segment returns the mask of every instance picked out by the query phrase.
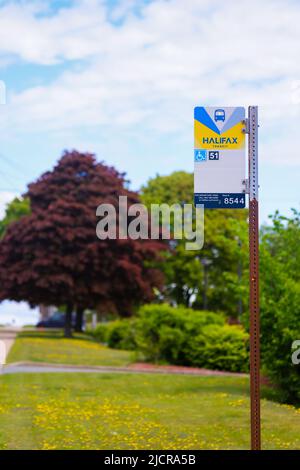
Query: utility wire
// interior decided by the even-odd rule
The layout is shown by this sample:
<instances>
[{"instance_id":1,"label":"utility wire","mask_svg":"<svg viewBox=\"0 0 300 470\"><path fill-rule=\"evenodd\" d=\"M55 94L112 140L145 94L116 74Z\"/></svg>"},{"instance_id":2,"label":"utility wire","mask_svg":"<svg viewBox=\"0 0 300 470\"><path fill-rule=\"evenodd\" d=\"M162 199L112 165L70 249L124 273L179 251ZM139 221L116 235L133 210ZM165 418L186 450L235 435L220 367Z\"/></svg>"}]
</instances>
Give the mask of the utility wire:
<instances>
[{"instance_id":1,"label":"utility wire","mask_svg":"<svg viewBox=\"0 0 300 470\"><path fill-rule=\"evenodd\" d=\"M11 186L11 188L5 190L12 191L22 192L22 191L19 187L18 190L15 186L15 181L12 180L10 176L9 176L0 169L0 174L3 178L2 179L6 182L4 183L9 183ZM0 189L3 190L5 189Z\"/></svg>"},{"instance_id":2,"label":"utility wire","mask_svg":"<svg viewBox=\"0 0 300 470\"><path fill-rule=\"evenodd\" d=\"M6 170L0 169L0 175L2 175L2 179L4 183L5 187L0 187L0 191L7 191L20 193L24 192L26 184L23 179L22 174L27 171L18 163L0 153L0 159L8 165L14 170L14 175ZM19 185L19 184L22 180L22 190ZM11 187L6 187L7 182ZM18 180L16 186L16 179Z\"/></svg>"},{"instance_id":3,"label":"utility wire","mask_svg":"<svg viewBox=\"0 0 300 470\"><path fill-rule=\"evenodd\" d=\"M10 158L7 157L1 153L0 154L0 159L5 162L14 170L16 170L16 169L26 174L27 170L24 166L19 164L21 163L15 161Z\"/></svg>"}]
</instances>

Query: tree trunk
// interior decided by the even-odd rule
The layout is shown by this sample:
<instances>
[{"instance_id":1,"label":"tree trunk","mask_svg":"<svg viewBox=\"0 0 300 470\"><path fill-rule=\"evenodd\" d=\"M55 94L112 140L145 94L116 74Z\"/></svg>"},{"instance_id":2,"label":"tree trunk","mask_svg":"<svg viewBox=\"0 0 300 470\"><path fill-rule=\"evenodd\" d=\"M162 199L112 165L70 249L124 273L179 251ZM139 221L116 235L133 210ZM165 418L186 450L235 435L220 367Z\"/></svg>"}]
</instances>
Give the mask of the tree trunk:
<instances>
[{"instance_id":1,"label":"tree trunk","mask_svg":"<svg viewBox=\"0 0 300 470\"><path fill-rule=\"evenodd\" d=\"M84 308L80 307L77 307L76 314L75 331L78 332L82 332L83 330L83 320Z\"/></svg>"},{"instance_id":2,"label":"tree trunk","mask_svg":"<svg viewBox=\"0 0 300 470\"><path fill-rule=\"evenodd\" d=\"M72 316L73 306L72 304L68 304L66 309L65 320L64 336L67 338L71 338L72 336Z\"/></svg>"}]
</instances>

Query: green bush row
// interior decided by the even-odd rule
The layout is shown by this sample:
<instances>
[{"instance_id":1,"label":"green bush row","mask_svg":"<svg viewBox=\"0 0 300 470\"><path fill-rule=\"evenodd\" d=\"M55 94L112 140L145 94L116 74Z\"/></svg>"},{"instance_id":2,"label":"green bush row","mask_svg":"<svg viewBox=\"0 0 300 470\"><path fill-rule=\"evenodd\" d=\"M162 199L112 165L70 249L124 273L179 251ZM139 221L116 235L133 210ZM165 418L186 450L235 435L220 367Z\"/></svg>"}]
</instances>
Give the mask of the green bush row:
<instances>
[{"instance_id":1,"label":"green bush row","mask_svg":"<svg viewBox=\"0 0 300 470\"><path fill-rule=\"evenodd\" d=\"M105 323L99 323L95 329L90 333L100 342L105 343L111 348L117 349L132 350L136 350L137 348L135 337L135 320L127 319L123 319L121 320L117 320Z\"/></svg>"},{"instance_id":2,"label":"green bush row","mask_svg":"<svg viewBox=\"0 0 300 470\"><path fill-rule=\"evenodd\" d=\"M99 341L107 343L109 347L113 348L133 350L139 351L147 361L200 367L238 372L248 371L248 335L240 326L231 326L225 323L225 318L220 314L203 311L197 311L182 307L173 308L168 305L162 305L149 305L142 307L137 316L133 319L118 320L113 322L98 325L93 334Z\"/></svg>"}]
</instances>

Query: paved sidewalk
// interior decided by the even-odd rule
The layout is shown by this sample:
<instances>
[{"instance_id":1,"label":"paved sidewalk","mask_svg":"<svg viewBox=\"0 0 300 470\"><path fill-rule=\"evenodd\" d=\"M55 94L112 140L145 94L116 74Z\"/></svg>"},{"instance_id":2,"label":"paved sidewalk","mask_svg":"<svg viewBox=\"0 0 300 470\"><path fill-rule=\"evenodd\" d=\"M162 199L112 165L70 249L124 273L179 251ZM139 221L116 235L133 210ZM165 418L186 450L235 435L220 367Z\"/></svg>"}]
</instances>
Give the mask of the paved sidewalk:
<instances>
[{"instance_id":1,"label":"paved sidewalk","mask_svg":"<svg viewBox=\"0 0 300 470\"><path fill-rule=\"evenodd\" d=\"M130 365L126 367L98 366L81 366L62 364L39 363L33 362L19 362L5 365L2 370L2 374L27 373L47 373L51 372L64 373L123 373L138 374L142 373L147 374L158 374L179 375L214 376L247 376L247 374L226 372L213 370L175 366L158 366L150 364L146 364L138 363Z\"/></svg>"},{"instance_id":2,"label":"paved sidewalk","mask_svg":"<svg viewBox=\"0 0 300 470\"><path fill-rule=\"evenodd\" d=\"M6 358L14 342L17 335L21 329L22 328L14 327L0 327L0 341L3 341L5 346L6 356Z\"/></svg>"},{"instance_id":3,"label":"paved sidewalk","mask_svg":"<svg viewBox=\"0 0 300 470\"><path fill-rule=\"evenodd\" d=\"M157 372L161 373L176 374L187 375L216 376L246 376L249 375L245 373L231 372L227 371L213 370L201 368L188 366L166 365L160 365L148 363L133 363L128 366L129 369L136 371L142 372L157 373Z\"/></svg>"}]
</instances>

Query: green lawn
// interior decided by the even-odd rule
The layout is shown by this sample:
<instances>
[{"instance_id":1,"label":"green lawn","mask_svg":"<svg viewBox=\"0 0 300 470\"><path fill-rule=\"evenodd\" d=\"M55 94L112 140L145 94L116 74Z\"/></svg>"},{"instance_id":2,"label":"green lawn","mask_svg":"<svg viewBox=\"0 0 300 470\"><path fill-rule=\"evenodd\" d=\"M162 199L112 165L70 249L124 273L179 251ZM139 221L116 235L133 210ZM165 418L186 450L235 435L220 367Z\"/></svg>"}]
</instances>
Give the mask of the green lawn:
<instances>
[{"instance_id":1,"label":"green lawn","mask_svg":"<svg viewBox=\"0 0 300 470\"><path fill-rule=\"evenodd\" d=\"M5 374L0 377L0 449L249 449L249 418L248 379L244 377L202 377L154 374L102 374L64 373ZM18 337L9 355L8 362L28 361L83 365L126 366L135 358L130 352L113 350L96 343L86 335L76 335L74 339L64 339L60 332L23 331ZM263 448L268 449L300 449L300 411L290 406L280 405L265 398L274 394L273 390L265 389L262 404L263 432Z\"/></svg>"},{"instance_id":2,"label":"green lawn","mask_svg":"<svg viewBox=\"0 0 300 470\"><path fill-rule=\"evenodd\" d=\"M170 375L155 375L55 373L45 374L20 374L0 376L0 449L247 449L249 445L249 417L248 384L247 378L224 377L201 377ZM263 430L263 448L268 449L300 449L300 412L289 406L284 406L263 399L262 406Z\"/></svg>"},{"instance_id":3,"label":"green lawn","mask_svg":"<svg viewBox=\"0 0 300 470\"><path fill-rule=\"evenodd\" d=\"M60 364L84 365L91 366L99 365L106 366L125 366L132 362L134 358L131 352L110 349L94 341L86 335L75 335L73 339L64 339L61 331L22 331L18 336L8 356L7 362L29 361Z\"/></svg>"}]
</instances>

